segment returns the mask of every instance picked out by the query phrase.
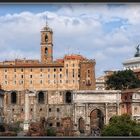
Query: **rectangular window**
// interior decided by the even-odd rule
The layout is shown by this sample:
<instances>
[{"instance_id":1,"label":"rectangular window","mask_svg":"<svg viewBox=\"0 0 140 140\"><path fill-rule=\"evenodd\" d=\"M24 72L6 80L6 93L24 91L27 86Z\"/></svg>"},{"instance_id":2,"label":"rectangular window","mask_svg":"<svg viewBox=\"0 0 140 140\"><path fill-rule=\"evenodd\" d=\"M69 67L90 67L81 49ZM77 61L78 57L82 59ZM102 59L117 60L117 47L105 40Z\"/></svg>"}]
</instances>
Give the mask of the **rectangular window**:
<instances>
[{"instance_id":1,"label":"rectangular window","mask_svg":"<svg viewBox=\"0 0 140 140\"><path fill-rule=\"evenodd\" d=\"M80 77L80 69L78 69L78 77Z\"/></svg>"},{"instance_id":2,"label":"rectangular window","mask_svg":"<svg viewBox=\"0 0 140 140\"><path fill-rule=\"evenodd\" d=\"M7 69L5 69L5 72L7 72Z\"/></svg>"},{"instance_id":3,"label":"rectangular window","mask_svg":"<svg viewBox=\"0 0 140 140\"><path fill-rule=\"evenodd\" d=\"M49 67L48 72L50 72L50 68Z\"/></svg>"},{"instance_id":4,"label":"rectangular window","mask_svg":"<svg viewBox=\"0 0 140 140\"><path fill-rule=\"evenodd\" d=\"M14 69L14 72L16 72L16 69Z\"/></svg>"},{"instance_id":5,"label":"rectangular window","mask_svg":"<svg viewBox=\"0 0 140 140\"><path fill-rule=\"evenodd\" d=\"M51 108L49 108L49 112L51 112Z\"/></svg>"},{"instance_id":6,"label":"rectangular window","mask_svg":"<svg viewBox=\"0 0 140 140\"><path fill-rule=\"evenodd\" d=\"M54 72L56 72L56 69L54 67Z\"/></svg>"},{"instance_id":7,"label":"rectangular window","mask_svg":"<svg viewBox=\"0 0 140 140\"><path fill-rule=\"evenodd\" d=\"M21 78L23 78L23 75L21 75Z\"/></svg>"},{"instance_id":8,"label":"rectangular window","mask_svg":"<svg viewBox=\"0 0 140 140\"><path fill-rule=\"evenodd\" d=\"M32 75L30 75L30 78L32 78Z\"/></svg>"},{"instance_id":9,"label":"rectangular window","mask_svg":"<svg viewBox=\"0 0 140 140\"><path fill-rule=\"evenodd\" d=\"M30 70L32 73L32 68Z\"/></svg>"},{"instance_id":10,"label":"rectangular window","mask_svg":"<svg viewBox=\"0 0 140 140\"><path fill-rule=\"evenodd\" d=\"M54 78L56 78L56 75L54 73Z\"/></svg>"},{"instance_id":11,"label":"rectangular window","mask_svg":"<svg viewBox=\"0 0 140 140\"><path fill-rule=\"evenodd\" d=\"M5 81L5 85L6 84L9 82Z\"/></svg>"},{"instance_id":12,"label":"rectangular window","mask_svg":"<svg viewBox=\"0 0 140 140\"><path fill-rule=\"evenodd\" d=\"M42 72L43 70L41 67L40 71Z\"/></svg>"},{"instance_id":13,"label":"rectangular window","mask_svg":"<svg viewBox=\"0 0 140 140\"><path fill-rule=\"evenodd\" d=\"M57 108L57 112L61 111L59 110L61 109Z\"/></svg>"},{"instance_id":14,"label":"rectangular window","mask_svg":"<svg viewBox=\"0 0 140 140\"><path fill-rule=\"evenodd\" d=\"M21 72L23 72L23 69L21 69Z\"/></svg>"},{"instance_id":15,"label":"rectangular window","mask_svg":"<svg viewBox=\"0 0 140 140\"><path fill-rule=\"evenodd\" d=\"M7 75L5 75L5 79L7 79Z\"/></svg>"},{"instance_id":16,"label":"rectangular window","mask_svg":"<svg viewBox=\"0 0 140 140\"><path fill-rule=\"evenodd\" d=\"M50 78L50 75L48 73L48 78Z\"/></svg>"},{"instance_id":17,"label":"rectangular window","mask_svg":"<svg viewBox=\"0 0 140 140\"><path fill-rule=\"evenodd\" d=\"M60 122L57 122L56 125L58 127L60 127Z\"/></svg>"},{"instance_id":18,"label":"rectangular window","mask_svg":"<svg viewBox=\"0 0 140 140\"><path fill-rule=\"evenodd\" d=\"M74 69L72 70L73 72L73 79L74 77Z\"/></svg>"},{"instance_id":19,"label":"rectangular window","mask_svg":"<svg viewBox=\"0 0 140 140\"><path fill-rule=\"evenodd\" d=\"M90 77L90 70L88 70L88 77Z\"/></svg>"},{"instance_id":20,"label":"rectangular window","mask_svg":"<svg viewBox=\"0 0 140 140\"><path fill-rule=\"evenodd\" d=\"M42 84L42 80L40 80L40 84Z\"/></svg>"},{"instance_id":21,"label":"rectangular window","mask_svg":"<svg viewBox=\"0 0 140 140\"><path fill-rule=\"evenodd\" d=\"M30 81L30 84L32 84L32 81Z\"/></svg>"},{"instance_id":22,"label":"rectangular window","mask_svg":"<svg viewBox=\"0 0 140 140\"><path fill-rule=\"evenodd\" d=\"M68 69L66 69L66 77L68 77Z\"/></svg>"}]
</instances>

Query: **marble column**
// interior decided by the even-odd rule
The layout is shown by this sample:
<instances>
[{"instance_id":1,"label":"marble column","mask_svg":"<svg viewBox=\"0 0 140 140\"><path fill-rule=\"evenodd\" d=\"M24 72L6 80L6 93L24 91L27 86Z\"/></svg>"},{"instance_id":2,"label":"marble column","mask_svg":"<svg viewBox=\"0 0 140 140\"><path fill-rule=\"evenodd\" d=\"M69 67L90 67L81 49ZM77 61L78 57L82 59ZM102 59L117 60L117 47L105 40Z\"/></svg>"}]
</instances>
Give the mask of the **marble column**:
<instances>
[{"instance_id":1,"label":"marble column","mask_svg":"<svg viewBox=\"0 0 140 140\"><path fill-rule=\"evenodd\" d=\"M25 113L24 126L24 131L28 131L29 125L29 98L28 93L25 92Z\"/></svg>"},{"instance_id":2,"label":"marble column","mask_svg":"<svg viewBox=\"0 0 140 140\"><path fill-rule=\"evenodd\" d=\"M33 101L34 105L33 103L34 110L33 108L33 121L36 121L36 110L37 98L35 92L33 97Z\"/></svg>"},{"instance_id":3,"label":"marble column","mask_svg":"<svg viewBox=\"0 0 140 140\"><path fill-rule=\"evenodd\" d=\"M105 103L105 124L108 124L108 103Z\"/></svg>"}]
</instances>

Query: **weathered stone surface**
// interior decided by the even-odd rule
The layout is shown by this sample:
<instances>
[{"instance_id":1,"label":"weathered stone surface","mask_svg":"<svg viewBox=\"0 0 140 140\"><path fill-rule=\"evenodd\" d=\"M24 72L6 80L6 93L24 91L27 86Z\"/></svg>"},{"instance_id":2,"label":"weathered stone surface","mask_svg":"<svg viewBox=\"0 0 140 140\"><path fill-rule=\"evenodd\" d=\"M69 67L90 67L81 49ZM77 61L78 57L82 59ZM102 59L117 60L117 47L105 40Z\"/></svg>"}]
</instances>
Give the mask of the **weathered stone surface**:
<instances>
[{"instance_id":1,"label":"weathered stone surface","mask_svg":"<svg viewBox=\"0 0 140 140\"><path fill-rule=\"evenodd\" d=\"M45 119L43 118L41 118L40 122L32 122L29 127L29 130L26 135L29 136L43 136L47 135L45 129Z\"/></svg>"}]
</instances>

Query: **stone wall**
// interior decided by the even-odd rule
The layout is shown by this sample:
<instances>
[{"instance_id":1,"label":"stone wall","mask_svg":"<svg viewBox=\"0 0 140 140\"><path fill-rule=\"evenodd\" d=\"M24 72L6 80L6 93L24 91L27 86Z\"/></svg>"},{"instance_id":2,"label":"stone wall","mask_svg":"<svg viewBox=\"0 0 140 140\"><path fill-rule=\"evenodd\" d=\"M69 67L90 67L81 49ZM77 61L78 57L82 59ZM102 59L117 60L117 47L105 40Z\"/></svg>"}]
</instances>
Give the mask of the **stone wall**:
<instances>
[{"instance_id":1,"label":"stone wall","mask_svg":"<svg viewBox=\"0 0 140 140\"><path fill-rule=\"evenodd\" d=\"M63 90L59 91L53 90L55 91L30 91L26 90L28 91L15 91L17 94L17 100L15 104L11 103L11 92L6 92L4 96L5 104L4 103L4 108L5 122L10 123L10 122L23 121L28 118L28 121L31 122L38 121L43 117L46 119L47 123L47 127L54 127L58 129L64 127L62 127L64 118L68 118L67 117L71 118L72 123L72 128L74 132L79 132L79 124L81 129L84 128L84 134L86 135L90 135L93 128L93 127L97 126L102 127L103 125L108 123L110 118L114 115L119 115L120 113L121 95L120 91L97 91L93 90L87 91L88 90L82 91L83 90L75 91L67 91ZM41 97L39 101L39 95L40 93L44 93L44 99L43 102ZM27 96L29 101L28 107L28 111L26 110L28 106L24 106L27 105ZM79 123L79 119L81 119L82 120L80 124ZM25 114L25 113L25 112L29 114ZM71 134L72 136L72 132L70 132ZM26 97L24 96L27 95Z\"/></svg>"}]
</instances>

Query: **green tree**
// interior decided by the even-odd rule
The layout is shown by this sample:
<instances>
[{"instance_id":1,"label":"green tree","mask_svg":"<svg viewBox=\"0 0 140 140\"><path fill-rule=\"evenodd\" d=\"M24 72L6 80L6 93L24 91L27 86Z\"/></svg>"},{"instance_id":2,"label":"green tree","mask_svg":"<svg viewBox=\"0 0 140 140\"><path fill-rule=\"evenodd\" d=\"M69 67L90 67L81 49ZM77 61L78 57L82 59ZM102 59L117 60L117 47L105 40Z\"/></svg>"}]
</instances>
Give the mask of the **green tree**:
<instances>
[{"instance_id":1,"label":"green tree","mask_svg":"<svg viewBox=\"0 0 140 140\"><path fill-rule=\"evenodd\" d=\"M136 76L132 70L123 70L125 71L121 71L113 72L115 73L108 77L108 79L106 81L107 88L106 89L122 90L126 89L139 88L140 86L140 81Z\"/></svg>"},{"instance_id":2,"label":"green tree","mask_svg":"<svg viewBox=\"0 0 140 140\"><path fill-rule=\"evenodd\" d=\"M125 115L117 116L113 116L110 121L108 125L103 128L102 132L102 136L140 136L140 124L136 123L137 122L130 119L132 118L128 115L124 114Z\"/></svg>"},{"instance_id":3,"label":"green tree","mask_svg":"<svg viewBox=\"0 0 140 140\"><path fill-rule=\"evenodd\" d=\"M56 130L53 128L48 128L47 131L47 136L56 136Z\"/></svg>"}]
</instances>

